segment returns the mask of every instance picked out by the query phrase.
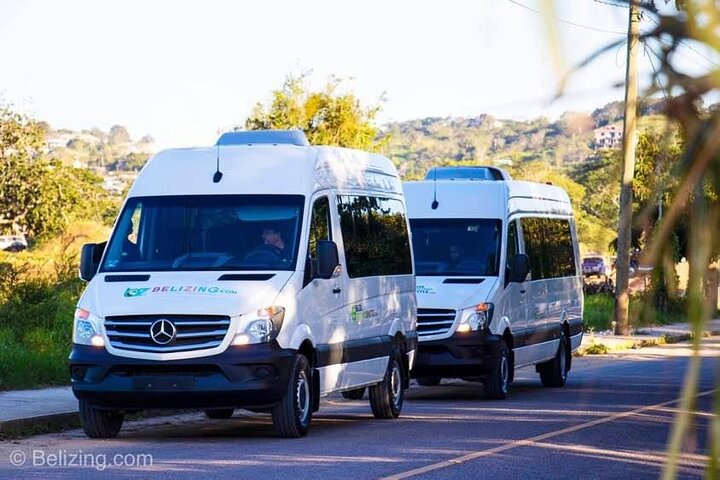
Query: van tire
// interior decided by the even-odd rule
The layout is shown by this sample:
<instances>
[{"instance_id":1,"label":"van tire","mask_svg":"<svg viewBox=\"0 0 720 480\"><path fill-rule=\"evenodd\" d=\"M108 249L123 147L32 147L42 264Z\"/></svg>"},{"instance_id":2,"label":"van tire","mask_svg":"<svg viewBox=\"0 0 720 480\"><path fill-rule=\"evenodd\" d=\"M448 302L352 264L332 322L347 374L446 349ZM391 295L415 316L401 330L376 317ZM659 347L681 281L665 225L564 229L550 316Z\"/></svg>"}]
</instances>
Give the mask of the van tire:
<instances>
[{"instance_id":1,"label":"van tire","mask_svg":"<svg viewBox=\"0 0 720 480\"><path fill-rule=\"evenodd\" d=\"M563 387L566 382L569 368L567 339L564 332L561 337L558 349L554 358L548 361L539 364L537 369L543 386L553 388Z\"/></svg>"},{"instance_id":2,"label":"van tire","mask_svg":"<svg viewBox=\"0 0 720 480\"><path fill-rule=\"evenodd\" d=\"M498 355L493 364L488 375L484 381L484 389L487 398L501 400L507 397L509 390L511 374L510 373L511 363L509 350L505 341L502 338L500 341Z\"/></svg>"},{"instance_id":3,"label":"van tire","mask_svg":"<svg viewBox=\"0 0 720 480\"><path fill-rule=\"evenodd\" d=\"M234 409L229 408L225 409L209 409L205 410L205 414L207 418L212 419L227 419L231 418L234 412Z\"/></svg>"},{"instance_id":4,"label":"van tire","mask_svg":"<svg viewBox=\"0 0 720 480\"><path fill-rule=\"evenodd\" d=\"M309 362L303 354L296 354L293 360L286 392L282 399L272 410L272 418L275 429L279 436L287 438L297 438L305 436L309 430L312 416L313 404L313 390L311 372Z\"/></svg>"},{"instance_id":5,"label":"van tire","mask_svg":"<svg viewBox=\"0 0 720 480\"><path fill-rule=\"evenodd\" d=\"M342 397L349 400L361 400L365 393L365 387L361 387L356 389L348 390L341 392Z\"/></svg>"},{"instance_id":6,"label":"van tire","mask_svg":"<svg viewBox=\"0 0 720 480\"><path fill-rule=\"evenodd\" d=\"M375 418L382 419L388 419L397 418L400 414L404 399L403 368L402 357L396 344L391 353L386 371L383 380L378 384L369 387L369 395L371 408Z\"/></svg>"},{"instance_id":7,"label":"van tire","mask_svg":"<svg viewBox=\"0 0 720 480\"><path fill-rule=\"evenodd\" d=\"M79 412L80 422L84 432L90 438L100 439L105 438L115 438L118 434L122 426L124 419L124 414L116 411L97 409L85 401L79 400Z\"/></svg>"},{"instance_id":8,"label":"van tire","mask_svg":"<svg viewBox=\"0 0 720 480\"><path fill-rule=\"evenodd\" d=\"M442 377L420 377L416 379L416 381L420 386L436 386L440 384L442 379L440 378Z\"/></svg>"}]
</instances>

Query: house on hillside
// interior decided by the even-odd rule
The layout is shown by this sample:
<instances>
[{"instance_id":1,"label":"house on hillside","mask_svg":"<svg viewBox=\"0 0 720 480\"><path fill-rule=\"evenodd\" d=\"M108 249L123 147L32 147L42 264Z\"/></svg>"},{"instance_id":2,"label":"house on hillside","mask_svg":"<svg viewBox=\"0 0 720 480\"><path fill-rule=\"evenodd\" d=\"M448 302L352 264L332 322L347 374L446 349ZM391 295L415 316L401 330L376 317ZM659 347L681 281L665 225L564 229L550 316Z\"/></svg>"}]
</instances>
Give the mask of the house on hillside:
<instances>
[{"instance_id":1,"label":"house on hillside","mask_svg":"<svg viewBox=\"0 0 720 480\"><path fill-rule=\"evenodd\" d=\"M595 140L595 149L612 148L620 148L622 144L623 131L616 125L608 125L601 127L594 130Z\"/></svg>"}]
</instances>

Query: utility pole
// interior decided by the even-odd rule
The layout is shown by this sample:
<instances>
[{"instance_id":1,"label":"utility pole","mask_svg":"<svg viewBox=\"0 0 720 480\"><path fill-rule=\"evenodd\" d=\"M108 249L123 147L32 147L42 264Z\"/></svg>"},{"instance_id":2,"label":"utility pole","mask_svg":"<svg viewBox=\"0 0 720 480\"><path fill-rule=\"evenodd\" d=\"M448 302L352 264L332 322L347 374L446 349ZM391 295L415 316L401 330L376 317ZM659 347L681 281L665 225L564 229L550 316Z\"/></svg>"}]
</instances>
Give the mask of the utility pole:
<instances>
[{"instance_id":1,"label":"utility pole","mask_svg":"<svg viewBox=\"0 0 720 480\"><path fill-rule=\"evenodd\" d=\"M640 0L629 0L629 19L626 76L625 109L623 124L623 172L620 196L620 213L618 229L616 271L615 310L615 335L626 335L630 334L629 315L629 296L628 291L631 236L633 191L632 184L634 178L636 122L638 90L637 69L637 58L639 39L640 10L639 6Z\"/></svg>"}]
</instances>

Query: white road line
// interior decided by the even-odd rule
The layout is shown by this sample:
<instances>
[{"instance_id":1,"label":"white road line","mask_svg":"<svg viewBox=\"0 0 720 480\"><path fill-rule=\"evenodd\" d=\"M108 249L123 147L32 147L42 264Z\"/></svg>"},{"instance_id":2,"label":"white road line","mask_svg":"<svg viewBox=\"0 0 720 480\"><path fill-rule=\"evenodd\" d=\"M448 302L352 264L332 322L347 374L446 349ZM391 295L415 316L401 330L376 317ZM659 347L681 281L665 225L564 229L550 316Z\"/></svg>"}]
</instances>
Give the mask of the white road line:
<instances>
[{"instance_id":1,"label":"white road line","mask_svg":"<svg viewBox=\"0 0 720 480\"><path fill-rule=\"evenodd\" d=\"M465 463L476 459L493 455L516 448L529 446L547 439L574 432L635 415L648 411L662 408L680 401L679 398L661 403L611 415L607 417L539 435L531 438L514 441L503 445L486 450L475 452L404 472L385 477L384 480L400 480L427 473L437 470ZM699 393L697 397L707 396L715 392L716 388Z\"/></svg>"}]
</instances>

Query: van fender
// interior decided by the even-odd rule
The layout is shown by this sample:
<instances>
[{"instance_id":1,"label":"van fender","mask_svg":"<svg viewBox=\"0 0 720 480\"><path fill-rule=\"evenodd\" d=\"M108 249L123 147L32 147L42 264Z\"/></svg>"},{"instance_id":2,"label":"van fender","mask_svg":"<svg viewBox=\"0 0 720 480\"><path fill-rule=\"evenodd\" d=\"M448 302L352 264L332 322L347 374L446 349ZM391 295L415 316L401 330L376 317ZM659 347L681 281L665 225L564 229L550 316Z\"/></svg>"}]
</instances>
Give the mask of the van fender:
<instances>
[{"instance_id":1,"label":"van fender","mask_svg":"<svg viewBox=\"0 0 720 480\"><path fill-rule=\"evenodd\" d=\"M306 323L302 323L297 326L292 335L288 348L298 350L304 341L308 340L314 347L316 344L311 329Z\"/></svg>"},{"instance_id":2,"label":"van fender","mask_svg":"<svg viewBox=\"0 0 720 480\"><path fill-rule=\"evenodd\" d=\"M410 370L414 364L417 341L416 335L415 334L410 342L407 337L402 319L395 317L392 322L389 331L389 335L392 339L399 333L402 337L402 343L401 347L404 354L404 365L402 379L403 390L409 388L410 374Z\"/></svg>"},{"instance_id":3,"label":"van fender","mask_svg":"<svg viewBox=\"0 0 720 480\"><path fill-rule=\"evenodd\" d=\"M491 321L490 325L490 329L491 333L502 336L506 329L512 333L511 323L509 318L505 315L500 317L496 320Z\"/></svg>"},{"instance_id":4,"label":"van fender","mask_svg":"<svg viewBox=\"0 0 720 480\"><path fill-rule=\"evenodd\" d=\"M390 337L394 337L398 332L405 338L405 331L402 319L395 317L392 322L388 334Z\"/></svg>"}]
</instances>

